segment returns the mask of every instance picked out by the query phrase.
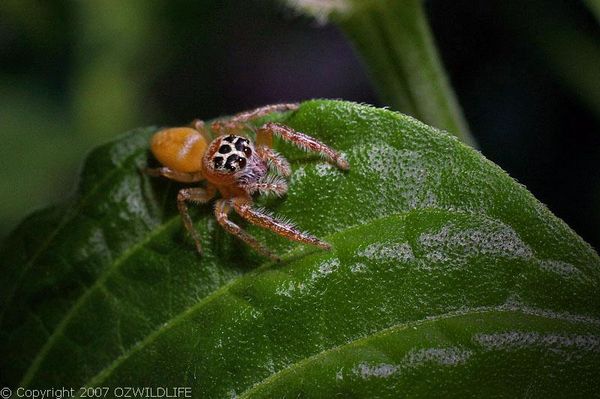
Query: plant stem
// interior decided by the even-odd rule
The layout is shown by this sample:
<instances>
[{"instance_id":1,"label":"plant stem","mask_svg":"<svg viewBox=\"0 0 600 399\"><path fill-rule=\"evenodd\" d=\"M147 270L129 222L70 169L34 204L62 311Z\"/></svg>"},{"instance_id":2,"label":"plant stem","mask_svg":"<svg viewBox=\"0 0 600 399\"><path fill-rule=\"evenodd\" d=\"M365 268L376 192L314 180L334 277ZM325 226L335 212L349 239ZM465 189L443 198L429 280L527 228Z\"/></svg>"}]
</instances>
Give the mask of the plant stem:
<instances>
[{"instance_id":1,"label":"plant stem","mask_svg":"<svg viewBox=\"0 0 600 399\"><path fill-rule=\"evenodd\" d=\"M370 74L384 102L392 108L412 115L428 124L447 130L469 145L476 146L455 96L449 84L434 43L421 0L385 0L383 1L366 1L353 7L349 12L332 14L332 18L352 42L367 66Z\"/></svg>"}]
</instances>

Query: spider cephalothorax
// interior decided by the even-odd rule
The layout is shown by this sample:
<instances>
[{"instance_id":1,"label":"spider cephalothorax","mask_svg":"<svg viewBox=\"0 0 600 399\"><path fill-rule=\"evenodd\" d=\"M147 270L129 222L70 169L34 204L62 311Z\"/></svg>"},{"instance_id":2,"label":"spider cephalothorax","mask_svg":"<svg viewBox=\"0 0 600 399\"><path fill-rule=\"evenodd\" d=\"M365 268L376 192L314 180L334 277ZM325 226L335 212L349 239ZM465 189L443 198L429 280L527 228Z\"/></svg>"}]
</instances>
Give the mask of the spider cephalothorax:
<instances>
[{"instance_id":1,"label":"spider cephalothorax","mask_svg":"<svg viewBox=\"0 0 600 399\"><path fill-rule=\"evenodd\" d=\"M218 146L218 150L212 154L208 150L207 155L209 165L216 170L231 173L244 169L253 152L253 147L249 140L241 136L229 135L225 137L217 139L215 147Z\"/></svg>"},{"instance_id":2,"label":"spider cephalothorax","mask_svg":"<svg viewBox=\"0 0 600 399\"><path fill-rule=\"evenodd\" d=\"M235 135L229 135L218 137L211 142L203 158L203 166L204 176L208 181L218 185L226 181L231 185L235 181L237 185L242 186L257 182L267 175L268 169L267 162L259 156L252 142L247 138Z\"/></svg>"},{"instance_id":3,"label":"spider cephalothorax","mask_svg":"<svg viewBox=\"0 0 600 399\"><path fill-rule=\"evenodd\" d=\"M294 144L303 149L318 152L342 169L349 170L349 164L333 149L313 138L281 124L267 123L256 129L246 123L272 112L298 109L298 104L277 104L238 114L230 119L214 122L210 128L219 135L211 141L209 132L201 121L194 121L191 128L186 127L165 129L158 132L152 138L151 146L153 154L165 166L155 169L147 169L148 173L156 176L161 175L182 182L190 183L206 180L205 187L180 189L178 196L178 206L185 226L194 239L197 250L201 253L200 239L193 225L187 209L186 201L205 203L210 201L218 190L223 197L215 202L215 216L223 228L241 239L264 255L277 259L265 246L228 219L229 212L233 210L251 223L271 230L290 239L328 249L330 245L307 233L302 232L290 223L277 219L261 210L253 208L252 196L256 193L282 195L287 191L287 183L284 178L291 174L290 166L286 159L271 148L272 137L277 136ZM254 131L256 135L256 144L246 137L237 134L244 129ZM275 175L268 175L270 169Z\"/></svg>"}]
</instances>

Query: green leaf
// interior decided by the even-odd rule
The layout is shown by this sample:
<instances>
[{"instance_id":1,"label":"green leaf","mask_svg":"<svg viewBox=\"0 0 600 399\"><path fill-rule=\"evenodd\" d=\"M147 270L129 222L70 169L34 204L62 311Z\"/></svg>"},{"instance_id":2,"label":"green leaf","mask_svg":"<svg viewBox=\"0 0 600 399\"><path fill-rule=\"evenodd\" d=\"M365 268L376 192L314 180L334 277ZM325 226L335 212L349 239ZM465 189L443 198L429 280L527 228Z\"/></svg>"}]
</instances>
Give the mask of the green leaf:
<instances>
[{"instance_id":1,"label":"green leaf","mask_svg":"<svg viewBox=\"0 0 600 399\"><path fill-rule=\"evenodd\" d=\"M263 201L266 206L334 245L328 252L290 242L248 225L248 230L285 258L273 265L218 227L209 206L200 206L194 216L204 242L205 256L198 258L174 207L177 185L138 173L150 160L147 141L156 128L140 129L95 150L86 161L80 186L69 203L33 214L11 235L1 250L0 384L12 387L147 386L190 386L195 397L334 397L394 397L408 393L423 396L443 392L454 396L564 393L584 397L598 388L594 378L600 364L600 260L594 250L502 170L453 137L400 114L342 101L307 101L296 112L276 117L282 122L318 138L343 152L352 165L348 174L281 143L278 148L291 159L294 171L286 198Z\"/></svg>"}]
</instances>

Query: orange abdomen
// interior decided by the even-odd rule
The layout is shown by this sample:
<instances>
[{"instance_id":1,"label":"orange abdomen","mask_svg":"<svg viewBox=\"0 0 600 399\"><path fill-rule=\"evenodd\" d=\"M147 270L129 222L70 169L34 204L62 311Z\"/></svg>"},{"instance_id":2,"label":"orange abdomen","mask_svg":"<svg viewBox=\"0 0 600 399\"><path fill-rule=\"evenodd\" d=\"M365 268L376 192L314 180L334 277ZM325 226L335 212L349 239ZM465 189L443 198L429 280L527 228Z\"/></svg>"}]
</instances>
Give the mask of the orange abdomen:
<instances>
[{"instance_id":1,"label":"orange abdomen","mask_svg":"<svg viewBox=\"0 0 600 399\"><path fill-rule=\"evenodd\" d=\"M151 151L160 163L176 171L183 172L197 172L202 170L202 158L206 149L208 144L204 137L196 130L192 128L182 127L161 130L154 135L151 140Z\"/></svg>"}]
</instances>

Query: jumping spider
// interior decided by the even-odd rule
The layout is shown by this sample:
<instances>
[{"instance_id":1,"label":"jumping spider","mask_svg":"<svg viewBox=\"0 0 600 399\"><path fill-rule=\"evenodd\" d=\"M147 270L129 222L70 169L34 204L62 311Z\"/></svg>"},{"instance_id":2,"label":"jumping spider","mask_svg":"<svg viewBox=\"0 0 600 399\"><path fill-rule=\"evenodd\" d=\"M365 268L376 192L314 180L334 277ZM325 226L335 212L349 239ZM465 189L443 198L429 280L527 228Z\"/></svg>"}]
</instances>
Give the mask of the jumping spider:
<instances>
[{"instance_id":1,"label":"jumping spider","mask_svg":"<svg viewBox=\"0 0 600 399\"><path fill-rule=\"evenodd\" d=\"M273 135L288 141L302 149L317 152L341 169L348 170L350 165L339 153L314 138L278 123L267 123L256 129L247 123L270 113L297 110L299 104L275 104L238 114L229 119L217 120L211 124L211 130L218 135L211 142L211 135L202 121L196 120L188 127L169 128L158 132L151 138L151 151L163 167L145 170L151 176L162 176L181 182L189 183L207 180L204 188L184 188L179 191L177 199L178 208L184 224L194 241L198 252L202 254L199 234L193 227L186 202L208 203L219 190L222 197L216 201L214 211L217 221L225 230L241 239L260 253L274 260L279 259L262 244L227 218L232 209L242 217L251 223L268 229L291 240L309 244L325 249L330 249L330 245L307 233L299 230L290 222L278 219L260 209L253 208L253 194L267 194L284 195L288 188L285 178L291 175L290 165L284 157L272 149ZM253 131L256 136L256 143L241 135L244 130ZM278 175L267 175L272 168Z\"/></svg>"}]
</instances>

